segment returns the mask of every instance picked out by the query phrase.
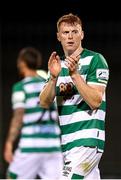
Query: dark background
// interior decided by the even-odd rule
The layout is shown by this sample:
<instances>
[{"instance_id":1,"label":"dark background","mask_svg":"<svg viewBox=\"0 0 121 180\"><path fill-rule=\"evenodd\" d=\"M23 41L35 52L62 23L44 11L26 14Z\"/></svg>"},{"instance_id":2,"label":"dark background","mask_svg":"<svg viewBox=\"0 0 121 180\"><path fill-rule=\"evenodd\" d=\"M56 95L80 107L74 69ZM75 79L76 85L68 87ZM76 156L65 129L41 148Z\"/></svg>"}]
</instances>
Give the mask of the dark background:
<instances>
[{"instance_id":1,"label":"dark background","mask_svg":"<svg viewBox=\"0 0 121 180\"><path fill-rule=\"evenodd\" d=\"M59 0L56 2L49 2L45 1L45 4L41 5L42 1L38 2L38 4L33 2L30 5L30 2L25 6L24 2L16 2L17 6L11 4L7 4L8 8L4 10L1 16L0 27L0 178L4 178L7 165L3 159L3 155L5 139L7 134L11 116L11 88L13 84L19 80L16 67L16 59L19 52L21 48L28 46L32 46L39 49L42 53L43 57L43 63L42 68L47 70L47 65L48 59L52 51L56 50L61 56L62 52L62 49L56 38L56 22L61 15L66 14L71 12L75 14L79 15L83 22L84 27L85 37L83 41L83 47L102 53L106 59L108 63L110 71L110 78L107 89L107 105L106 128L106 140L105 151L102 159L100 165L101 172L102 178L121 178L121 79L121 21L120 8L119 4L115 1L106 4L102 1L98 1L93 4L92 2L77 0Z\"/></svg>"}]
</instances>

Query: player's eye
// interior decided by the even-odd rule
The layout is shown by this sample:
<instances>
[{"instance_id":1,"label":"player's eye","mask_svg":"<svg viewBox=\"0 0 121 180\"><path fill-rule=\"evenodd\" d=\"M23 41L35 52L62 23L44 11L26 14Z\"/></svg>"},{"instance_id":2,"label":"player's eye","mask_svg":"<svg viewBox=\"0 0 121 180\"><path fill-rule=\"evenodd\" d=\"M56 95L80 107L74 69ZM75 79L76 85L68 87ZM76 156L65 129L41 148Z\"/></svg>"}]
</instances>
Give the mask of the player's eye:
<instances>
[{"instance_id":1,"label":"player's eye","mask_svg":"<svg viewBox=\"0 0 121 180\"><path fill-rule=\"evenodd\" d=\"M73 34L77 34L78 32L78 30L73 30L72 32Z\"/></svg>"},{"instance_id":2,"label":"player's eye","mask_svg":"<svg viewBox=\"0 0 121 180\"><path fill-rule=\"evenodd\" d=\"M65 34L65 35L69 33L68 31L64 31L63 34Z\"/></svg>"}]
</instances>

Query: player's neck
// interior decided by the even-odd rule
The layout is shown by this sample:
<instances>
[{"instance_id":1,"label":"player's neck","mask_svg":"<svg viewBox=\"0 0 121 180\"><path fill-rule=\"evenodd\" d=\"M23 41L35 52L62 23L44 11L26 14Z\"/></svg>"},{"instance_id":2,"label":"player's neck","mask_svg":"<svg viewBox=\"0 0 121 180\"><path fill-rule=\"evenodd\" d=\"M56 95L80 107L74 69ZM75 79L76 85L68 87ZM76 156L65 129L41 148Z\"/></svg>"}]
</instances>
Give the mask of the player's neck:
<instances>
[{"instance_id":1,"label":"player's neck","mask_svg":"<svg viewBox=\"0 0 121 180\"><path fill-rule=\"evenodd\" d=\"M37 75L36 71L30 70L29 70L25 72L25 77L32 77L37 76Z\"/></svg>"}]
</instances>

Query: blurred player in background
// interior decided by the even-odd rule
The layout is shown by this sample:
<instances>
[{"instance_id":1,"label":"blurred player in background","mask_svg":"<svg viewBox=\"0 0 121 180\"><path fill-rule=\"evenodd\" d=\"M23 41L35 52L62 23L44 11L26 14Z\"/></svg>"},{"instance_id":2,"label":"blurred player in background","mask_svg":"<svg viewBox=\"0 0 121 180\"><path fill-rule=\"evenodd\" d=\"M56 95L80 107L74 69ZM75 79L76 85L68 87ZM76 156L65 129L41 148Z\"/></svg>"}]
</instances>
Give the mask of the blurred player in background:
<instances>
[{"instance_id":1,"label":"blurred player in background","mask_svg":"<svg viewBox=\"0 0 121 180\"><path fill-rule=\"evenodd\" d=\"M38 176L44 179L59 179L61 173L63 162L61 151L60 142L60 130L58 124L58 115L54 104L52 104L50 108L46 109L40 107L39 103L39 99L38 97L40 92L45 84L46 72L40 68L38 77L38 70L42 62L41 56L40 52L36 49L31 47L27 47L22 49L19 54L17 60L17 67L20 74L22 75L23 79L13 85L12 94L12 102L13 114L11 119L11 123L7 138L5 145L4 158L9 164L7 172L7 178L14 179L32 179ZM15 141L20 133L20 137L17 149L15 151L13 155L13 149Z\"/></svg>"},{"instance_id":2,"label":"blurred player in background","mask_svg":"<svg viewBox=\"0 0 121 180\"><path fill-rule=\"evenodd\" d=\"M82 41L84 37L84 33L81 19L76 15L70 13L59 18L57 25L57 37L63 48L64 55L62 60L57 53L58 52L53 52L50 57L48 64L48 68L50 73L50 77L46 85L43 90L40 94L40 102L41 106L48 108L55 98L56 97L59 115L59 119L61 130L62 148L64 159L63 179L81 179L83 178L91 180L96 179L100 179L100 172L98 167L102 154L104 150L105 138L105 123L106 101L105 95L106 89L107 84L109 76L109 72L107 63L105 59L100 53L92 51L82 47Z\"/></svg>"}]
</instances>

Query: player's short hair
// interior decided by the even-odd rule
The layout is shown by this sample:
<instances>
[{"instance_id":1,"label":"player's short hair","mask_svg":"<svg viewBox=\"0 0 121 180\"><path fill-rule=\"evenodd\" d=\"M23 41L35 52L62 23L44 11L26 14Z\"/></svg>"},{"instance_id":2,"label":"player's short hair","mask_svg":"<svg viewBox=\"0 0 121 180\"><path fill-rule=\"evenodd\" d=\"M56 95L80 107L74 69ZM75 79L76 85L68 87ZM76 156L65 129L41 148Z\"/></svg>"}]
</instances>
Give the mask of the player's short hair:
<instances>
[{"instance_id":1,"label":"player's short hair","mask_svg":"<svg viewBox=\"0 0 121 180\"><path fill-rule=\"evenodd\" d=\"M73 24L71 25L76 24L77 24L81 25L82 28L82 20L78 17L78 16L71 13L64 15L58 19L57 24L57 29L59 32L59 28L62 22L68 23L69 24Z\"/></svg>"},{"instance_id":2,"label":"player's short hair","mask_svg":"<svg viewBox=\"0 0 121 180\"><path fill-rule=\"evenodd\" d=\"M22 49L21 49L18 55L17 62L18 63L22 61L22 62L26 62L24 63L26 64L28 68L35 70L39 69L41 65L42 61L42 56L40 52L38 52L40 51L32 47L27 47Z\"/></svg>"}]
</instances>

